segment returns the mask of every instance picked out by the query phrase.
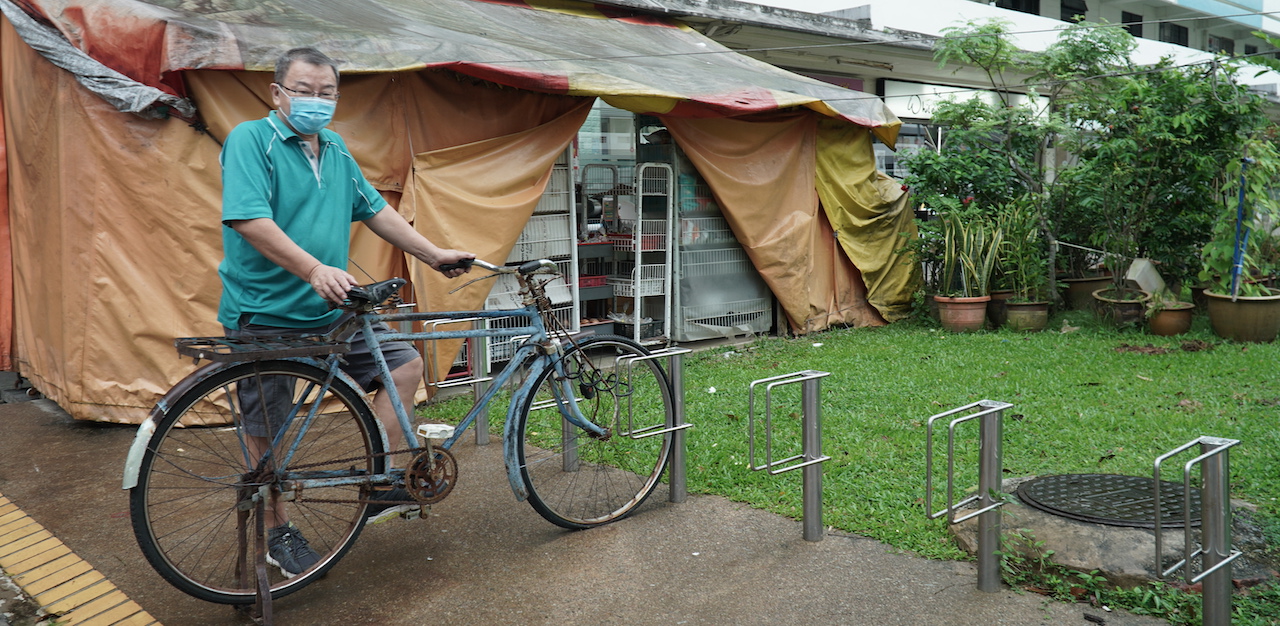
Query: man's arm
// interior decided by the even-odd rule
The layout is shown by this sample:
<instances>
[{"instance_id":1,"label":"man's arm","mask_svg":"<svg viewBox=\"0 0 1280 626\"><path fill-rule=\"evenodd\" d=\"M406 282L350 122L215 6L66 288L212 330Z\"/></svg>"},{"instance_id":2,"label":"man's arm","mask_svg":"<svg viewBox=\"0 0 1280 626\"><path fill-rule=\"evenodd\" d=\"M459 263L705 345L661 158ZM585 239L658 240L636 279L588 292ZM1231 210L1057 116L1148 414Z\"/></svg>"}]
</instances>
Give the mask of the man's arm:
<instances>
[{"instance_id":1,"label":"man's arm","mask_svg":"<svg viewBox=\"0 0 1280 626\"><path fill-rule=\"evenodd\" d=\"M309 283L319 296L336 303L341 303L350 288L359 285L354 277L341 268L324 265L312 255L299 246L269 217L244 220L229 220L225 223L234 230L260 253L269 260Z\"/></svg>"},{"instance_id":2,"label":"man's arm","mask_svg":"<svg viewBox=\"0 0 1280 626\"><path fill-rule=\"evenodd\" d=\"M475 255L471 253L438 247L417 231L395 210L388 206L363 222L378 236L438 271L441 265L456 263L465 259L474 259ZM444 275L452 278L467 272L469 268L442 271Z\"/></svg>"}]
</instances>

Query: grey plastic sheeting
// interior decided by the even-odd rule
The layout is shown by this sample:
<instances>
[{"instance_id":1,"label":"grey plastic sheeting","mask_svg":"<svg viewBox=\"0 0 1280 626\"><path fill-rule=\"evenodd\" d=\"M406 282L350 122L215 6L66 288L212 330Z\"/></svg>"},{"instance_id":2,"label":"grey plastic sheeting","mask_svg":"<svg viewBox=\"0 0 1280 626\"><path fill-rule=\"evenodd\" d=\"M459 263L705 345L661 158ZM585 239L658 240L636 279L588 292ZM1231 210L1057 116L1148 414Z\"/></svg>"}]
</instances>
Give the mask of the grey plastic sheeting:
<instances>
[{"instance_id":1,"label":"grey plastic sheeting","mask_svg":"<svg viewBox=\"0 0 1280 626\"><path fill-rule=\"evenodd\" d=\"M105 66L70 44L57 30L37 22L8 0L0 0L0 10L27 44L55 65L74 74L79 83L108 102L118 110L150 118L162 118L167 116L166 108L171 108L183 117L193 117L196 108L189 101L135 81Z\"/></svg>"},{"instance_id":2,"label":"grey plastic sheeting","mask_svg":"<svg viewBox=\"0 0 1280 626\"><path fill-rule=\"evenodd\" d=\"M311 44L339 60L344 72L380 72L443 68L508 86L540 92L600 97L627 110L699 117L741 115L800 105L874 129L891 144L900 123L878 97L800 76L737 53L675 21L629 10L575 2L544 2L549 8L531 7L517 0L373 0L356 2L301 0L221 0L213 3L182 0L22 0L83 49L113 50L112 69L157 88L168 90L160 81L170 73L196 69L243 69L270 72L280 51ZM67 64L68 69L106 85L120 80L89 64ZM128 52L138 47L115 43L157 40L157 33L163 33L163 50ZM113 101L134 111L149 95L112 96ZM88 19L89 15L119 15L122 19ZM11 13L10 0L0 0Z\"/></svg>"}]
</instances>

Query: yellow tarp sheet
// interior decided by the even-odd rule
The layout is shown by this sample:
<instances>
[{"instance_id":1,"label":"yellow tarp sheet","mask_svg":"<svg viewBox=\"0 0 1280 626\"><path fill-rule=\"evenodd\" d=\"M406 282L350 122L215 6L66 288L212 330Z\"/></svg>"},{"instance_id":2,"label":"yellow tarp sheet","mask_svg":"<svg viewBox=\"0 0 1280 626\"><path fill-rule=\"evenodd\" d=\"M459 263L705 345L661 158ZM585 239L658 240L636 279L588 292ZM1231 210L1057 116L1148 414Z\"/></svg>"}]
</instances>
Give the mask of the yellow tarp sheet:
<instances>
[{"instance_id":1,"label":"yellow tarp sheet","mask_svg":"<svg viewBox=\"0 0 1280 626\"><path fill-rule=\"evenodd\" d=\"M919 267L908 254L896 252L918 235L906 192L901 187L901 183L876 170L871 148L871 132L846 124L832 124L822 119L818 124L817 143L817 191L840 246L861 272L869 301L887 321L896 321L909 315L912 294L918 289L920 281Z\"/></svg>"}]
</instances>

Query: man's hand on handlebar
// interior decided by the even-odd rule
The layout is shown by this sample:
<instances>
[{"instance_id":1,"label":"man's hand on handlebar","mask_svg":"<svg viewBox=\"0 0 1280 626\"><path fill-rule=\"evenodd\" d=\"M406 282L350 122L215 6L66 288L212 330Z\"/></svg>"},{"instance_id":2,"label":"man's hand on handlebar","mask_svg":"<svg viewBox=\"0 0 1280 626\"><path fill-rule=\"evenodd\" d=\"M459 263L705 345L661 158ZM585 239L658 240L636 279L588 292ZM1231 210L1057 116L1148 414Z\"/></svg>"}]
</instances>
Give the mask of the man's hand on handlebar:
<instances>
[{"instance_id":1,"label":"man's hand on handlebar","mask_svg":"<svg viewBox=\"0 0 1280 626\"><path fill-rule=\"evenodd\" d=\"M442 273L447 277L452 278L459 276L470 271L471 264L475 259L475 255L471 253L449 249L444 249L439 253L431 267Z\"/></svg>"}]
</instances>

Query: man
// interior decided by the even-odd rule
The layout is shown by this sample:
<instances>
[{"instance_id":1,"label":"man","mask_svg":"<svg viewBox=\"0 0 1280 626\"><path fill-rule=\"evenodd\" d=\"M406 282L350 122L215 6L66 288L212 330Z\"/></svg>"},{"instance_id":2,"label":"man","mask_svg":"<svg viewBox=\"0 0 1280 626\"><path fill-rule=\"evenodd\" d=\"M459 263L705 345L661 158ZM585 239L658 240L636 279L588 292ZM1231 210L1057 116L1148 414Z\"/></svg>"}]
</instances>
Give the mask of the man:
<instances>
[{"instance_id":1,"label":"man","mask_svg":"<svg viewBox=\"0 0 1280 626\"><path fill-rule=\"evenodd\" d=\"M223 170L223 260L218 269L223 286L218 318L229 337L322 333L332 329L344 312L330 309L326 301L339 304L357 280L346 271L351 223L360 220L383 239L451 278L468 271L463 268L444 270L440 267L475 257L469 253L439 247L420 234L384 201L363 175L340 136L327 128L338 101L338 68L333 60L311 47L288 50L277 62L270 94L275 108L267 117L239 124L227 137L220 158ZM319 558L289 519L283 505L274 501L267 510L268 560L290 578L315 564ZM421 356L407 343L391 343L381 346L403 406L412 407L423 366ZM266 424L259 406L290 392L266 389L261 400L256 389L239 391L250 450L260 458L278 424ZM354 342L343 369L366 390L379 386L376 365L363 342ZM373 499L390 503L370 505L367 523L379 523L409 509L410 496L402 489L375 492ZM391 438L402 431L385 389L379 389L372 407Z\"/></svg>"}]
</instances>

